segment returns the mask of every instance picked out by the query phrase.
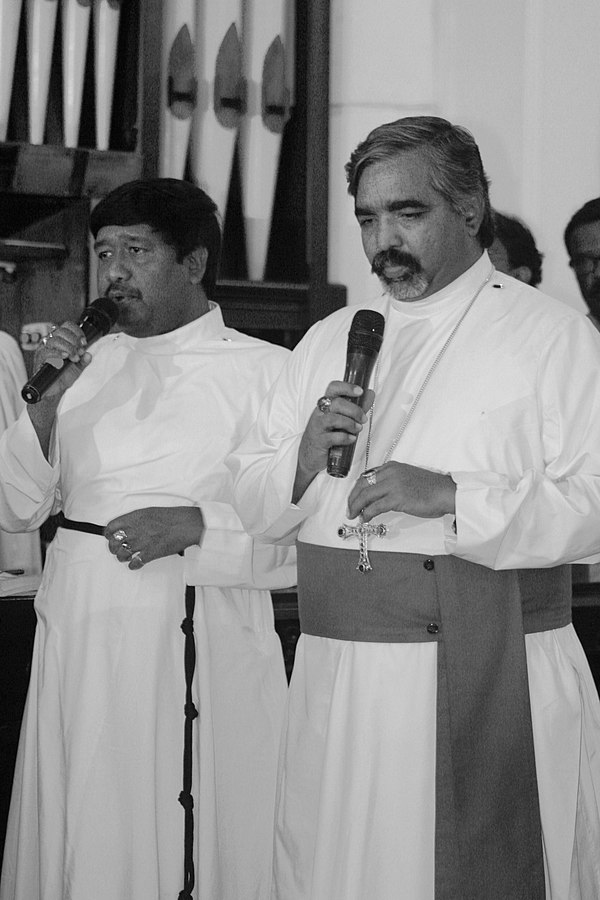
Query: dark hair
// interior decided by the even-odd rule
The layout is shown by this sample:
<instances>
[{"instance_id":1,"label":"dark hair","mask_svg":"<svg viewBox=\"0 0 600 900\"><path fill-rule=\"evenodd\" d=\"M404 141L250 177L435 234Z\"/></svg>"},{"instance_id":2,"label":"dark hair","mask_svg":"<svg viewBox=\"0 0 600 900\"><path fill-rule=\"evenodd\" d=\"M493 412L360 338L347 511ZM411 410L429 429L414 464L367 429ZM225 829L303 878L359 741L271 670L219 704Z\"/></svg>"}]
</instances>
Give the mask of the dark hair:
<instances>
[{"instance_id":1,"label":"dark hair","mask_svg":"<svg viewBox=\"0 0 600 900\"><path fill-rule=\"evenodd\" d=\"M365 168L375 162L392 159L404 151L421 149L431 160L431 181L435 190L444 197L456 212L463 213L466 199L477 195L483 202L484 214L477 236L482 247L489 247L495 237L489 198L489 181L484 171L479 151L474 139L468 130L438 117L407 117L382 125L375 129L357 146L346 165L348 192L355 198L360 179Z\"/></svg>"},{"instance_id":2,"label":"dark hair","mask_svg":"<svg viewBox=\"0 0 600 900\"><path fill-rule=\"evenodd\" d=\"M574 230L583 225L593 223L600 220L600 197L586 202L572 217L566 227L564 234L564 241L568 252L571 257L570 239Z\"/></svg>"},{"instance_id":3,"label":"dark hair","mask_svg":"<svg viewBox=\"0 0 600 900\"><path fill-rule=\"evenodd\" d=\"M538 250L533 236L530 230L517 218L493 211L493 216L496 237L506 249L510 269L525 266L529 268L531 272L530 284L535 287L542 281L542 265L543 255Z\"/></svg>"},{"instance_id":4,"label":"dark hair","mask_svg":"<svg viewBox=\"0 0 600 900\"><path fill-rule=\"evenodd\" d=\"M175 248L177 261L181 263L187 255L200 246L207 250L206 270L202 280L202 285L208 298L213 299L215 290L221 247L221 231L216 205L203 190L189 182L170 177L132 181L119 186L102 199L92 211L90 219L90 229L95 239L102 226L147 224L168 244Z\"/></svg>"}]
</instances>

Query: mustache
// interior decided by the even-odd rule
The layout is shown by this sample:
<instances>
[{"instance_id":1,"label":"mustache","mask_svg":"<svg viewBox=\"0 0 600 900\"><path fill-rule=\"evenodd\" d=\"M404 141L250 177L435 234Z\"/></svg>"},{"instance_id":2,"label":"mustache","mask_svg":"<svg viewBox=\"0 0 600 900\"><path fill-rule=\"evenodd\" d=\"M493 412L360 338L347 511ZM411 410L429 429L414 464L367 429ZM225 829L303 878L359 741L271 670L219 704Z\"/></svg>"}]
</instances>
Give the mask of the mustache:
<instances>
[{"instance_id":1,"label":"mustache","mask_svg":"<svg viewBox=\"0 0 600 900\"><path fill-rule=\"evenodd\" d=\"M391 247L386 250L378 252L373 259L371 269L372 273L381 277L384 273L385 268L389 265L406 267L410 274L416 275L421 273L422 268L418 260L411 254L394 247Z\"/></svg>"}]
</instances>

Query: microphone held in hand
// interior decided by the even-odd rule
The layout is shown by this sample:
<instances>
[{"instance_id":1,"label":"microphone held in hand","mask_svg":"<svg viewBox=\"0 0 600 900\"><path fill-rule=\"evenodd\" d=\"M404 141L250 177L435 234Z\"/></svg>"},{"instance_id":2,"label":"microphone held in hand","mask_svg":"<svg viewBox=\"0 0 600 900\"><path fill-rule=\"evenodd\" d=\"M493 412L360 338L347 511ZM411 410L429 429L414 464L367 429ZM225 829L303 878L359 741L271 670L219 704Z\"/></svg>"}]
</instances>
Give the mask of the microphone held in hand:
<instances>
[{"instance_id":1,"label":"microphone held in hand","mask_svg":"<svg viewBox=\"0 0 600 900\"><path fill-rule=\"evenodd\" d=\"M78 323L84 334L88 345L100 337L108 333L117 320L118 316L118 306L114 301L107 297L98 298L84 310ZM67 358L60 369L49 363L44 363L24 386L21 392L23 398L29 405L39 402L46 391L62 374L66 366L72 363Z\"/></svg>"},{"instance_id":2,"label":"microphone held in hand","mask_svg":"<svg viewBox=\"0 0 600 900\"><path fill-rule=\"evenodd\" d=\"M372 310L359 310L354 316L348 336L346 367L343 381L358 385L365 390L368 386L383 339L385 320L382 314ZM333 447L329 449L327 472L334 477L346 477L350 469L355 449L355 443L341 447ZM352 403L361 404L362 397L352 398Z\"/></svg>"}]
</instances>

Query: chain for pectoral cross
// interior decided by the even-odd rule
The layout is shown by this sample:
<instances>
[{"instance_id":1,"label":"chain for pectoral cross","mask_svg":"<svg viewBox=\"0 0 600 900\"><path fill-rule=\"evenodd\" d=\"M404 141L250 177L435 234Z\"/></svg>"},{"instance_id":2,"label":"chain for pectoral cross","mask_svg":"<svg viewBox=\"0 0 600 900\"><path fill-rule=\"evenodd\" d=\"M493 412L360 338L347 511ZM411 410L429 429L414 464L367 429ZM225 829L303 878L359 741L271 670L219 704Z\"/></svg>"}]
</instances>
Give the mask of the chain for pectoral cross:
<instances>
[{"instance_id":1,"label":"chain for pectoral cross","mask_svg":"<svg viewBox=\"0 0 600 900\"><path fill-rule=\"evenodd\" d=\"M422 395L460 327L481 292L490 279L494 271L493 266L487 276L476 291L457 321L433 362L422 383L392 443L384 457L383 464L387 463L390 459L406 429L420 400ZM384 524L372 525L365 523L361 520L360 524L356 526L344 524L339 527L337 533L340 538L359 537L359 560L356 569L362 573L367 573L373 570L368 555L368 536L383 536L388 532ZM375 401L373 401L368 414L369 421L366 445L365 464L365 475L369 469L369 457L371 442ZM373 388L376 395L381 358L377 362Z\"/></svg>"},{"instance_id":2,"label":"chain for pectoral cross","mask_svg":"<svg viewBox=\"0 0 600 900\"><path fill-rule=\"evenodd\" d=\"M361 521L359 525L353 526L345 524L338 528L338 536L344 539L355 536L359 537L359 561L356 567L356 570L364 574L372 570L368 554L368 537L371 535L383 537L387 531L385 524L371 525Z\"/></svg>"}]
</instances>

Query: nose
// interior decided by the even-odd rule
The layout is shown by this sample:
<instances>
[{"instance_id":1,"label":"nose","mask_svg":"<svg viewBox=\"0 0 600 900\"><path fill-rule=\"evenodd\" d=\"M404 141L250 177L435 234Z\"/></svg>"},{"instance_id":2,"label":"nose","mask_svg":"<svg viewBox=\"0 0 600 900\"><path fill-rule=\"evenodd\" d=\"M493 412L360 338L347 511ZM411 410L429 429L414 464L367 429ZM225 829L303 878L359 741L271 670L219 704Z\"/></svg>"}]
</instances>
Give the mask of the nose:
<instances>
[{"instance_id":1,"label":"nose","mask_svg":"<svg viewBox=\"0 0 600 900\"><path fill-rule=\"evenodd\" d=\"M123 281L130 277L131 272L129 264L129 260L128 255L116 249L111 255L109 259L104 262L103 273L104 277L111 283Z\"/></svg>"},{"instance_id":2,"label":"nose","mask_svg":"<svg viewBox=\"0 0 600 900\"><path fill-rule=\"evenodd\" d=\"M383 215L378 218L375 238L376 242L376 252L387 251L391 246L401 247L403 243L402 238L396 225L395 218L389 215Z\"/></svg>"}]
</instances>

